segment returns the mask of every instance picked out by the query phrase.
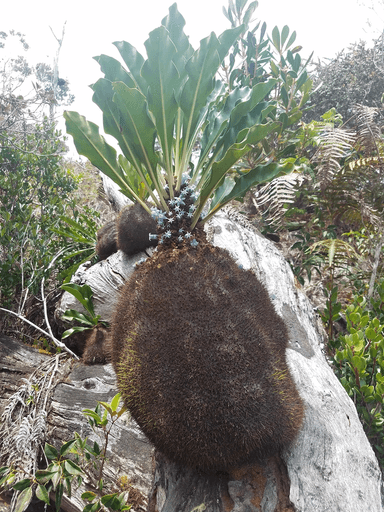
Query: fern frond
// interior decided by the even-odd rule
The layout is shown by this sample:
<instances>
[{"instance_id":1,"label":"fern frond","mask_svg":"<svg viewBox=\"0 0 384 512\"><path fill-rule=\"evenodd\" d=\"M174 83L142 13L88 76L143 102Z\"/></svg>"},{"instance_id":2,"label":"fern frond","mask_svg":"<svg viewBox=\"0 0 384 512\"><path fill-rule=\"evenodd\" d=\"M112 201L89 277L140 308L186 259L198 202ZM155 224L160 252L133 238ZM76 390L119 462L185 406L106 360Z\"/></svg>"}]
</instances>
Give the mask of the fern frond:
<instances>
[{"instance_id":1,"label":"fern frond","mask_svg":"<svg viewBox=\"0 0 384 512\"><path fill-rule=\"evenodd\" d=\"M32 439L31 435L32 431L32 422L30 416L25 416L22 420L17 434L14 439L15 439L15 445L16 451L20 454L28 453L32 450L30 448Z\"/></svg>"},{"instance_id":2,"label":"fern frond","mask_svg":"<svg viewBox=\"0 0 384 512\"><path fill-rule=\"evenodd\" d=\"M377 141L381 139L381 130L378 124L376 124L375 119L378 114L378 109L374 107L370 107L356 103L355 107L357 124L357 140L365 154L371 154L377 150Z\"/></svg>"},{"instance_id":3,"label":"fern frond","mask_svg":"<svg viewBox=\"0 0 384 512\"><path fill-rule=\"evenodd\" d=\"M381 158L380 157L372 156L373 157L369 157L357 159L350 162L345 166L345 170L348 171L353 171L356 169L360 169L370 167L375 167L382 166L383 162Z\"/></svg>"},{"instance_id":4,"label":"fern frond","mask_svg":"<svg viewBox=\"0 0 384 512\"><path fill-rule=\"evenodd\" d=\"M281 228L284 215L287 209L284 205L293 203L295 199L295 194L297 190L306 178L302 174L296 173L281 176L273 180L260 189L255 197L256 207L260 208L261 206L266 205L265 215L267 215L266 222L274 225L277 230Z\"/></svg>"},{"instance_id":5,"label":"fern frond","mask_svg":"<svg viewBox=\"0 0 384 512\"><path fill-rule=\"evenodd\" d=\"M33 422L31 435L33 443L37 446L42 443L45 437L46 429L47 423L46 425L47 414L45 410L40 410L37 414Z\"/></svg>"},{"instance_id":6,"label":"fern frond","mask_svg":"<svg viewBox=\"0 0 384 512\"><path fill-rule=\"evenodd\" d=\"M343 240L337 239L325 239L317 242L311 245L309 249L310 252L321 252L325 250L327 251L328 258L328 262L329 266L342 268L354 261L356 261L361 258L359 255L349 243Z\"/></svg>"},{"instance_id":7,"label":"fern frond","mask_svg":"<svg viewBox=\"0 0 384 512\"><path fill-rule=\"evenodd\" d=\"M335 174L341 170L341 166L339 160L347 157L353 149L353 145L355 141L355 135L353 132L340 128L335 128L332 124L328 124L321 133L319 139L319 146L313 160L318 163L317 175L318 181L322 190L325 190L332 180Z\"/></svg>"}]
</instances>

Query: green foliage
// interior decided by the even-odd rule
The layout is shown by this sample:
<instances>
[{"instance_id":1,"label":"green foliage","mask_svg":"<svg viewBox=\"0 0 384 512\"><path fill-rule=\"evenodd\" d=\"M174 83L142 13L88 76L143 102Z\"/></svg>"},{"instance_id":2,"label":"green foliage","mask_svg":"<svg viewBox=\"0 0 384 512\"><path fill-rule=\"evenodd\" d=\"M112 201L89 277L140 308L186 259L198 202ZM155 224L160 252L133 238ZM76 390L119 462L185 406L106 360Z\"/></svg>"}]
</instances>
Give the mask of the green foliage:
<instances>
[{"instance_id":1,"label":"green foliage","mask_svg":"<svg viewBox=\"0 0 384 512\"><path fill-rule=\"evenodd\" d=\"M3 305L8 307L17 305L18 312L22 312L28 296L36 294L43 278L48 278L52 273L53 268L52 261L56 260L55 269L63 272L63 277L69 277L83 260L92 258L96 241L97 222L91 218L97 214L91 209L79 210L73 194L77 187L74 177L64 169L60 154L62 142L60 134L53 129L46 118L42 125L34 127L34 132L25 137L23 150L19 150L11 144L12 137L8 135L7 144L0 148L0 293ZM33 151L38 140L42 154Z\"/></svg>"},{"instance_id":2,"label":"green foliage","mask_svg":"<svg viewBox=\"0 0 384 512\"><path fill-rule=\"evenodd\" d=\"M110 433L116 421L126 412L126 408L120 405L120 394L116 394L112 399L110 403L100 402L94 410L84 408L83 413L88 419L89 424L95 434L102 439L102 447L95 441L91 444L87 438L82 439L78 433L74 433L74 438L64 443L59 450L46 442L44 449L45 458L48 462L47 468L36 471L34 475L18 480L18 471L11 467L0 467L0 490L12 489L19 492L16 501L15 510L22 512L29 504L34 494L41 501L49 505L51 491L55 496L55 509L59 511L64 493L71 497L72 487L75 485L79 486L86 477L87 485L93 490L82 493L82 498L86 503L82 512L94 512L101 510L126 511L132 507L126 503L124 492L106 493L103 478L103 473Z\"/></svg>"},{"instance_id":3,"label":"green foliage","mask_svg":"<svg viewBox=\"0 0 384 512\"><path fill-rule=\"evenodd\" d=\"M306 273L309 283L311 280L314 269L320 277L321 275L320 269L325 260L323 255L315 251L311 251L310 248L312 246L313 242L310 232L306 231L303 229L298 233L294 235L298 240L290 247L290 251L298 250L298 254L292 253L289 263L295 276L300 284L304 286L304 279L303 274Z\"/></svg>"},{"instance_id":4,"label":"green foliage","mask_svg":"<svg viewBox=\"0 0 384 512\"><path fill-rule=\"evenodd\" d=\"M97 221L100 216L98 212L84 205L84 213L77 210L73 210L73 218L66 215L60 215L60 225L57 227L51 227L52 231L65 239L71 239L72 243L67 248L61 259L61 262L71 261L70 265L61 271L60 276L66 283L76 271L80 265L89 260L94 260L96 255L95 248L97 241L97 234L98 226Z\"/></svg>"},{"instance_id":5,"label":"green foliage","mask_svg":"<svg viewBox=\"0 0 384 512\"><path fill-rule=\"evenodd\" d=\"M368 47L365 42L361 41L342 51L333 59L327 62L319 62L313 74L315 89L310 101L312 107L306 115L306 120L319 119L323 113L334 106L346 121L354 115L353 108L354 104L362 104L372 107L380 107L384 88L384 72L382 61L383 35L373 42L373 47Z\"/></svg>"},{"instance_id":6,"label":"green foliage","mask_svg":"<svg viewBox=\"0 0 384 512\"><path fill-rule=\"evenodd\" d=\"M55 253L65 244L65 240L52 237L51 228L60 225L60 216L66 212L66 200L75 188L75 183L60 166L60 156L56 154L48 157L43 157L29 150L35 146L36 140L35 134L26 136L23 151L18 151L12 144L0 147L0 288L3 304L10 305L15 296L27 290L34 294ZM58 150L61 143L58 133L53 130L46 119L41 127L34 127L38 131L42 152L54 152Z\"/></svg>"},{"instance_id":7,"label":"green foliage","mask_svg":"<svg viewBox=\"0 0 384 512\"><path fill-rule=\"evenodd\" d=\"M352 303L343 311L347 322L346 334L340 335L330 342L336 374L356 406L360 419L382 467L384 466L384 408L384 338L383 334L384 322L383 307L384 299L384 281L381 281L376 288L376 298L369 304L363 296L355 296Z\"/></svg>"},{"instance_id":8,"label":"green foliage","mask_svg":"<svg viewBox=\"0 0 384 512\"><path fill-rule=\"evenodd\" d=\"M240 82L228 91L223 83L214 77L226 55L244 30L243 26L233 28L216 37L214 33L202 40L199 48L194 51L183 30L185 23L174 3L160 27L151 32L145 44L147 55L146 61L128 42L115 42L126 68L114 59L103 55L96 58L105 76L93 85L93 101L102 109L105 132L117 140L122 153L118 157L114 148L106 143L97 126L75 112L65 112L67 130L73 137L77 150L119 185L127 196L139 202L150 212L144 200L148 198L161 210L169 212L167 201L177 194L187 176L195 190L195 208L190 227L195 226L210 198L214 197L213 205L204 220L232 199L242 197L250 187L293 170L294 164L286 162L269 164L274 151L263 144L270 134L284 129L299 118L299 105L290 100L281 115L274 94L282 77L270 78L246 85ZM237 169L236 163L254 147L258 147L258 158L255 166ZM293 86L291 76L290 83L296 92L304 85L303 78ZM198 153L193 164L191 155L194 151Z\"/></svg>"},{"instance_id":9,"label":"green foliage","mask_svg":"<svg viewBox=\"0 0 384 512\"><path fill-rule=\"evenodd\" d=\"M63 321L74 322L81 325L74 326L64 332L62 336L62 340L77 332L82 332L93 328L99 323L100 315L95 314L92 301L93 293L92 289L86 284L81 286L74 283L68 283L61 286L62 289L72 294L81 304L89 314L87 315L72 309L66 311L62 316Z\"/></svg>"}]
</instances>

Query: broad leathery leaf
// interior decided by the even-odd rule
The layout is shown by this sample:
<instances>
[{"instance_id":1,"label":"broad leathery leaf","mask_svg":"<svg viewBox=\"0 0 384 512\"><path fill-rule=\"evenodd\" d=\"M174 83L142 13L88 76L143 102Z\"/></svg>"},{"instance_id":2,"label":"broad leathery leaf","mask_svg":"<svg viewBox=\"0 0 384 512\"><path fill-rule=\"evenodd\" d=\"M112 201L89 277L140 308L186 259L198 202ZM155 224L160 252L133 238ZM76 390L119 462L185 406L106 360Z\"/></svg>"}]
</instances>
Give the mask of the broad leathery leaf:
<instances>
[{"instance_id":1,"label":"broad leathery leaf","mask_svg":"<svg viewBox=\"0 0 384 512\"><path fill-rule=\"evenodd\" d=\"M103 505L107 508L109 508L113 510L119 510L121 506L121 505L120 501L118 497L118 492L114 494L106 495L102 496L101 500L100 500Z\"/></svg>"},{"instance_id":2,"label":"broad leathery leaf","mask_svg":"<svg viewBox=\"0 0 384 512\"><path fill-rule=\"evenodd\" d=\"M220 44L213 32L211 35L200 42L200 47L194 53L186 64L186 70L188 78L183 88L180 99L180 107L184 113L183 120L183 142L184 148L187 148L191 140L195 139L196 130L199 126L202 119L201 111L206 104L209 96L213 90L215 84L214 77L220 65L220 58L217 49Z\"/></svg>"},{"instance_id":3,"label":"broad leathery leaf","mask_svg":"<svg viewBox=\"0 0 384 512\"><path fill-rule=\"evenodd\" d=\"M233 109L230 117L232 126L236 126L242 118L255 108L255 106L265 99L278 82L274 79L270 79L268 82L256 84L250 91L249 98L245 99L237 104Z\"/></svg>"},{"instance_id":4,"label":"broad leathery leaf","mask_svg":"<svg viewBox=\"0 0 384 512\"><path fill-rule=\"evenodd\" d=\"M204 182L201 189L199 201L199 206L194 217L196 220L201 212L207 199L210 197L216 186L220 181L228 170L244 155L251 149L251 144L255 144L257 143L268 135L280 125L277 122L260 125L256 125L248 129L244 129L239 133L237 142L230 147L220 161L214 162L208 177Z\"/></svg>"},{"instance_id":5,"label":"broad leathery leaf","mask_svg":"<svg viewBox=\"0 0 384 512\"><path fill-rule=\"evenodd\" d=\"M228 53L230 49L235 43L238 38L242 33L245 28L243 24L238 27L225 30L222 34L219 35L218 39L221 45L218 47L218 51L221 62L222 62Z\"/></svg>"},{"instance_id":6,"label":"broad leathery leaf","mask_svg":"<svg viewBox=\"0 0 384 512\"><path fill-rule=\"evenodd\" d=\"M123 82L113 83L113 88L115 92L113 100L117 105L120 111L121 131L121 136L124 140L124 146L122 147L125 157L137 167L135 160L140 162L148 171L152 179L156 179L156 169L158 158L154 150L154 145L156 129L147 111L147 104L145 96L137 89L128 88ZM125 154L128 148L129 154Z\"/></svg>"},{"instance_id":7,"label":"broad leathery leaf","mask_svg":"<svg viewBox=\"0 0 384 512\"><path fill-rule=\"evenodd\" d=\"M39 484L44 484L50 480L55 474L56 472L49 471L47 470L38 470L35 475L36 479Z\"/></svg>"},{"instance_id":8,"label":"broad leathery leaf","mask_svg":"<svg viewBox=\"0 0 384 512\"><path fill-rule=\"evenodd\" d=\"M89 501L93 501L97 496L94 492L88 491L87 491L83 493L82 492L81 499Z\"/></svg>"},{"instance_id":9,"label":"broad leathery leaf","mask_svg":"<svg viewBox=\"0 0 384 512\"><path fill-rule=\"evenodd\" d=\"M180 77L173 60L177 50L169 35L167 30L163 25L150 33L145 45L148 57L142 68L142 74L149 86L147 97L148 107L154 116L157 133L162 149L167 173L169 177L173 174L172 163L172 147L175 119L178 107L175 96L179 94L180 82Z\"/></svg>"},{"instance_id":10,"label":"broad leathery leaf","mask_svg":"<svg viewBox=\"0 0 384 512\"><path fill-rule=\"evenodd\" d=\"M252 187L258 184L268 182L277 177L291 173L295 168L294 164L290 163L280 164L276 162L272 162L267 164L257 166L248 172L236 177L233 181L233 185L226 195L222 194L220 198L215 194L210 210L209 215L211 215L231 200L244 197L245 193ZM229 183L227 188L229 189Z\"/></svg>"},{"instance_id":11,"label":"broad leathery leaf","mask_svg":"<svg viewBox=\"0 0 384 512\"><path fill-rule=\"evenodd\" d=\"M306 71L304 70L299 77L296 83L296 91L300 90L300 88L304 85L308 78L308 75Z\"/></svg>"},{"instance_id":12,"label":"broad leathery leaf","mask_svg":"<svg viewBox=\"0 0 384 512\"><path fill-rule=\"evenodd\" d=\"M32 487L27 487L29 488L24 489L17 498L16 503L14 507L14 512L24 512L30 503L32 499L33 494L32 489Z\"/></svg>"},{"instance_id":13,"label":"broad leathery leaf","mask_svg":"<svg viewBox=\"0 0 384 512\"><path fill-rule=\"evenodd\" d=\"M267 103L269 102L262 101L255 106L251 111L246 111L242 117L237 122L236 126L232 125L231 120L227 128L225 133L218 143L215 150L214 157L215 160L221 159L226 152L234 143L239 142L238 134L244 130L261 124L267 118L270 113L275 111L276 109L274 102Z\"/></svg>"},{"instance_id":14,"label":"broad leathery leaf","mask_svg":"<svg viewBox=\"0 0 384 512\"><path fill-rule=\"evenodd\" d=\"M130 188L136 192L138 196L144 200L148 197L149 193L142 179L132 164L126 159L124 155L120 154L118 157L118 162L121 167L124 171L126 178L125 178ZM142 174L145 178L146 183L152 191L155 188L152 181L145 169L142 169ZM134 201L133 195L131 198Z\"/></svg>"},{"instance_id":15,"label":"broad leathery leaf","mask_svg":"<svg viewBox=\"0 0 384 512\"><path fill-rule=\"evenodd\" d=\"M146 81L141 74L141 70L144 63L144 57L129 43L125 41L113 42L119 52L130 73L135 85L133 86L139 89L145 96L147 93L148 85ZM110 80L113 81L118 81L116 80Z\"/></svg>"},{"instance_id":16,"label":"broad leathery leaf","mask_svg":"<svg viewBox=\"0 0 384 512\"><path fill-rule=\"evenodd\" d=\"M119 61L113 58L103 54L93 58L99 63L101 70L105 76L105 78L111 82L120 81L124 82L127 86L132 88L136 85L134 81L127 71L123 68Z\"/></svg>"},{"instance_id":17,"label":"broad leathery leaf","mask_svg":"<svg viewBox=\"0 0 384 512\"><path fill-rule=\"evenodd\" d=\"M106 143L105 139L99 133L99 128L96 124L87 121L85 117L80 115L76 112L65 111L64 114L67 132L73 137L75 146L79 154L88 158L91 163L110 178L121 187L121 191L127 195L124 191L127 187L124 174L117 162L117 155L116 151L113 147Z\"/></svg>"},{"instance_id":18,"label":"broad leathery leaf","mask_svg":"<svg viewBox=\"0 0 384 512\"><path fill-rule=\"evenodd\" d=\"M218 208L225 204L224 198L228 196L234 187L235 186L235 182L232 176L226 176L222 184L218 187L216 189L214 193L210 207L210 212L214 212Z\"/></svg>"},{"instance_id":19,"label":"broad leathery leaf","mask_svg":"<svg viewBox=\"0 0 384 512\"><path fill-rule=\"evenodd\" d=\"M91 100L103 111L103 125L105 133L109 134L116 138L116 140L120 142L120 113L117 106L113 101L114 92L112 86L112 82L105 78L101 78L95 83L91 87L94 92Z\"/></svg>"},{"instance_id":20,"label":"broad leathery leaf","mask_svg":"<svg viewBox=\"0 0 384 512\"><path fill-rule=\"evenodd\" d=\"M201 168L204 163L213 146L219 137L224 131L228 123L231 116L231 113L239 101L246 101L251 95L251 89L246 87L237 87L229 92L229 93L222 108L211 105L208 115L205 121L206 125L201 140L201 151L197 168Z\"/></svg>"},{"instance_id":21,"label":"broad leathery leaf","mask_svg":"<svg viewBox=\"0 0 384 512\"><path fill-rule=\"evenodd\" d=\"M194 50L189 41L189 39L184 32L185 20L178 10L175 2L169 9L169 14L163 19L161 23L168 31L171 39L175 46L177 51L173 58L173 61L178 71L181 81L183 81L186 75L185 66L186 61L192 56ZM175 97L178 97L177 93Z\"/></svg>"},{"instance_id":22,"label":"broad leathery leaf","mask_svg":"<svg viewBox=\"0 0 384 512\"><path fill-rule=\"evenodd\" d=\"M207 111L208 101L209 97L214 89L216 84L214 78L222 62L235 40L241 32L241 27L225 31L217 38L214 33L200 42L200 47L194 53L186 64L186 70L188 77L183 89L180 100L180 106L184 113L183 126L183 142L184 148L190 147L190 142L195 140L196 134Z\"/></svg>"},{"instance_id":23,"label":"broad leathery leaf","mask_svg":"<svg viewBox=\"0 0 384 512\"><path fill-rule=\"evenodd\" d=\"M124 154L136 169L140 170L140 160L129 143L129 142L123 128L122 114L116 102L114 101L115 93L112 83L106 79L100 79L91 87L94 91L93 100L103 112L103 123L105 132L113 136L119 143L119 145Z\"/></svg>"}]
</instances>

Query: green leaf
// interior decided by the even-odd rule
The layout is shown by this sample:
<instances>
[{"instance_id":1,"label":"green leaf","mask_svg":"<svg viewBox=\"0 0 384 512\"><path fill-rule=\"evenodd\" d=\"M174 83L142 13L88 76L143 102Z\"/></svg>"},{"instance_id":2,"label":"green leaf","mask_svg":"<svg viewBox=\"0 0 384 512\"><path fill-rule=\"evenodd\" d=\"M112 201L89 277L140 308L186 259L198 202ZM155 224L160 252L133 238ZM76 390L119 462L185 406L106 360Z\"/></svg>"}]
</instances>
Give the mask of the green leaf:
<instances>
[{"instance_id":1,"label":"green leaf","mask_svg":"<svg viewBox=\"0 0 384 512\"><path fill-rule=\"evenodd\" d=\"M97 423L98 424L102 423L100 422L102 421L100 416L94 411L90 409L83 409L82 412L85 416L88 416L94 419Z\"/></svg>"},{"instance_id":2,"label":"green leaf","mask_svg":"<svg viewBox=\"0 0 384 512\"><path fill-rule=\"evenodd\" d=\"M11 487L14 487L12 488L18 491L21 491L25 489L30 486L31 486L31 482L32 483L30 478L26 478L19 481Z\"/></svg>"},{"instance_id":3,"label":"green leaf","mask_svg":"<svg viewBox=\"0 0 384 512\"><path fill-rule=\"evenodd\" d=\"M184 32L185 21L183 17L178 11L176 2L169 7L169 14L162 20L162 24L168 31L171 39L175 46L177 51L173 58L181 80L183 80L185 76L185 63L190 58L194 51L189 42L189 39Z\"/></svg>"},{"instance_id":4,"label":"green leaf","mask_svg":"<svg viewBox=\"0 0 384 512\"><path fill-rule=\"evenodd\" d=\"M117 155L116 150L105 141L104 137L99 134L99 128L96 124L87 121L85 117L80 115L76 112L65 111L64 116L66 123L67 133L72 135L76 149L80 155L87 157L91 163L121 187L121 191L127 195L125 191L128 189L130 194L136 197L135 192L129 188L126 182L124 174L117 162Z\"/></svg>"},{"instance_id":5,"label":"green leaf","mask_svg":"<svg viewBox=\"0 0 384 512\"><path fill-rule=\"evenodd\" d=\"M60 456L63 456L70 452L73 446L76 442L76 440L74 439L63 444L60 450Z\"/></svg>"},{"instance_id":6,"label":"green leaf","mask_svg":"<svg viewBox=\"0 0 384 512\"><path fill-rule=\"evenodd\" d=\"M136 83L132 77L122 66L119 61L111 57L105 55L101 55L94 58L99 64L103 73L104 73L106 79L111 82L120 81L124 83L129 87L136 87Z\"/></svg>"},{"instance_id":7,"label":"green leaf","mask_svg":"<svg viewBox=\"0 0 384 512\"><path fill-rule=\"evenodd\" d=\"M165 168L171 185L173 180L172 157L172 147L174 128L174 124L178 107L175 97L179 93L180 83L180 78L173 59L176 53L176 48L169 36L167 29L163 26L161 26L149 33L149 39L145 42L148 58L144 63L142 69L142 75L146 80L149 86L147 98L149 109L154 117L158 136L164 156Z\"/></svg>"},{"instance_id":8,"label":"green leaf","mask_svg":"<svg viewBox=\"0 0 384 512\"><path fill-rule=\"evenodd\" d=\"M257 125L249 129L242 130L238 137L240 141L232 145L221 160L213 163L211 172L201 189L200 196L199 206L196 212L195 218L197 219L201 212L207 199L210 197L216 186L220 181L228 170L244 155L251 149L250 144L255 144L261 140L279 126L278 123L268 123L263 125Z\"/></svg>"},{"instance_id":9,"label":"green leaf","mask_svg":"<svg viewBox=\"0 0 384 512\"><path fill-rule=\"evenodd\" d=\"M97 502L93 504L93 503L88 504L84 507L83 512L97 512L101 507L100 503L97 500Z\"/></svg>"},{"instance_id":10,"label":"green leaf","mask_svg":"<svg viewBox=\"0 0 384 512\"><path fill-rule=\"evenodd\" d=\"M64 332L61 339L63 340L69 337L75 333L82 332L83 332L92 328L91 327L77 326L76 326L69 329Z\"/></svg>"},{"instance_id":11,"label":"green leaf","mask_svg":"<svg viewBox=\"0 0 384 512\"><path fill-rule=\"evenodd\" d=\"M99 401L99 404L105 408L112 417L113 411L109 403L101 401Z\"/></svg>"},{"instance_id":12,"label":"green leaf","mask_svg":"<svg viewBox=\"0 0 384 512\"><path fill-rule=\"evenodd\" d=\"M64 465L66 470L69 474L77 476L83 474L83 470L76 464L71 460L66 460Z\"/></svg>"},{"instance_id":13,"label":"green leaf","mask_svg":"<svg viewBox=\"0 0 384 512\"><path fill-rule=\"evenodd\" d=\"M46 456L49 460L53 460L58 458L59 454L55 447L47 443L45 443L44 450L44 452Z\"/></svg>"},{"instance_id":14,"label":"green leaf","mask_svg":"<svg viewBox=\"0 0 384 512\"><path fill-rule=\"evenodd\" d=\"M352 365L356 368L357 368L359 372L361 372L365 370L366 366L366 360L362 357L356 355L352 357Z\"/></svg>"},{"instance_id":15,"label":"green leaf","mask_svg":"<svg viewBox=\"0 0 384 512\"><path fill-rule=\"evenodd\" d=\"M122 394L118 393L112 398L110 405L113 412L116 412L121 400L121 395Z\"/></svg>"},{"instance_id":16,"label":"green leaf","mask_svg":"<svg viewBox=\"0 0 384 512\"><path fill-rule=\"evenodd\" d=\"M101 502L105 507L110 508L113 510L119 510L121 505L118 497L118 493L113 493L115 494L105 495L101 498Z\"/></svg>"},{"instance_id":17,"label":"green leaf","mask_svg":"<svg viewBox=\"0 0 384 512\"><path fill-rule=\"evenodd\" d=\"M283 49L284 45L284 44L288 37L289 33L289 27L286 25L285 25L282 30L281 35L281 46Z\"/></svg>"},{"instance_id":18,"label":"green leaf","mask_svg":"<svg viewBox=\"0 0 384 512\"><path fill-rule=\"evenodd\" d=\"M36 497L40 500L49 505L50 503L49 495L47 490L45 487L45 486L39 484L36 489Z\"/></svg>"},{"instance_id":19,"label":"green leaf","mask_svg":"<svg viewBox=\"0 0 384 512\"><path fill-rule=\"evenodd\" d=\"M56 473L56 470L55 472L47 470L38 470L35 475L36 479L39 484L44 484L50 480Z\"/></svg>"},{"instance_id":20,"label":"green leaf","mask_svg":"<svg viewBox=\"0 0 384 512\"><path fill-rule=\"evenodd\" d=\"M377 335L375 330L370 327L368 327L365 332L365 336L369 339L371 340L375 339ZM352 317L353 314L351 314L350 317L353 322Z\"/></svg>"},{"instance_id":21,"label":"green leaf","mask_svg":"<svg viewBox=\"0 0 384 512\"><path fill-rule=\"evenodd\" d=\"M94 492L86 491L88 492L84 492L81 496L82 499L88 501L93 501L97 496Z\"/></svg>"},{"instance_id":22,"label":"green leaf","mask_svg":"<svg viewBox=\"0 0 384 512\"><path fill-rule=\"evenodd\" d=\"M71 322L73 321L77 321L87 326L87 328L91 328L96 325L97 325L98 318L100 318L100 316L92 318L91 317L79 312L76 310L68 310L63 314L62 318L67 321Z\"/></svg>"},{"instance_id":23,"label":"green leaf","mask_svg":"<svg viewBox=\"0 0 384 512\"><path fill-rule=\"evenodd\" d=\"M139 90L145 95L148 87L148 85L146 81L141 74L141 70L144 62L143 56L129 43L125 41L113 42L116 47L128 68L131 74L131 78L132 78L134 82L134 86L130 86L128 83L123 80L129 87L135 87ZM112 82L119 81L115 78L109 80Z\"/></svg>"},{"instance_id":24,"label":"green leaf","mask_svg":"<svg viewBox=\"0 0 384 512\"><path fill-rule=\"evenodd\" d=\"M272 41L276 49L280 52L281 48L280 43L280 34L279 30L277 26L275 26L272 31Z\"/></svg>"},{"instance_id":25,"label":"green leaf","mask_svg":"<svg viewBox=\"0 0 384 512\"><path fill-rule=\"evenodd\" d=\"M293 44L296 39L296 31L294 31L291 35L289 40L286 46L287 49ZM294 51L298 51L297 48L293 50L292 49L292 54Z\"/></svg>"},{"instance_id":26,"label":"green leaf","mask_svg":"<svg viewBox=\"0 0 384 512\"><path fill-rule=\"evenodd\" d=\"M64 490L64 485L63 483L59 483L56 488L55 493L55 500L56 512L59 512L61 505L62 498Z\"/></svg>"},{"instance_id":27,"label":"green leaf","mask_svg":"<svg viewBox=\"0 0 384 512\"><path fill-rule=\"evenodd\" d=\"M50 468L56 470L55 473L51 479L52 480L53 488L55 491L56 489L58 484L59 484L63 471L61 466L57 464L54 464L52 468Z\"/></svg>"},{"instance_id":28,"label":"green leaf","mask_svg":"<svg viewBox=\"0 0 384 512\"><path fill-rule=\"evenodd\" d=\"M154 149L154 144L156 132L155 126L148 114L147 98L137 89L131 89L121 82L111 84L115 93L113 100L119 108L120 114L121 132L120 137L124 142L122 148L125 156L133 165L137 170L143 165L149 173L152 181L157 184L156 168L158 159Z\"/></svg>"},{"instance_id":29,"label":"green leaf","mask_svg":"<svg viewBox=\"0 0 384 512\"><path fill-rule=\"evenodd\" d=\"M229 179L226 187L228 191L225 195L225 182L217 191L221 195L215 194L210 207L209 216L216 212L220 208L232 200L244 197L245 193L253 186L270 181L279 176L291 173L294 169L295 165L288 163L283 165L273 162L272 163L258 166L243 175L236 177L231 188Z\"/></svg>"},{"instance_id":30,"label":"green leaf","mask_svg":"<svg viewBox=\"0 0 384 512\"><path fill-rule=\"evenodd\" d=\"M91 288L87 285L80 285L73 283L69 283L61 286L62 289L68 292L74 296L93 317L95 316L92 299L93 297L93 292ZM69 311L75 311L74 309Z\"/></svg>"},{"instance_id":31,"label":"green leaf","mask_svg":"<svg viewBox=\"0 0 384 512\"><path fill-rule=\"evenodd\" d=\"M27 508L31 501L33 496L32 487L28 487L21 492L16 501L16 503L14 507L14 512L23 512Z\"/></svg>"}]
</instances>

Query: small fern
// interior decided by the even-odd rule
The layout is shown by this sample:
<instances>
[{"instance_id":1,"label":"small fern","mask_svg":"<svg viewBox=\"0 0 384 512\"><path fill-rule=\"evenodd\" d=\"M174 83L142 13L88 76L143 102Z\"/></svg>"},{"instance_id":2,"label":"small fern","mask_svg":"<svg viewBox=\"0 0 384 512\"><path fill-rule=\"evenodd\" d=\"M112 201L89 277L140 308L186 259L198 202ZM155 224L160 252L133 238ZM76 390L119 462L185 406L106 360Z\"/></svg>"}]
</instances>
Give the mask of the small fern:
<instances>
[{"instance_id":1,"label":"small fern","mask_svg":"<svg viewBox=\"0 0 384 512\"><path fill-rule=\"evenodd\" d=\"M356 140L356 136L354 132L346 130L342 128L334 127L333 124L327 124L320 135L320 141L318 149L314 157L313 161L318 163L317 172L317 177L321 190L325 190L332 181L335 175L342 169L341 160L350 155L353 149L353 146Z\"/></svg>"},{"instance_id":2,"label":"small fern","mask_svg":"<svg viewBox=\"0 0 384 512\"><path fill-rule=\"evenodd\" d=\"M378 114L378 109L374 107L370 107L363 105L357 104L355 105L357 128L357 140L361 147L365 155L370 155L374 152L377 152L377 143L381 138L381 130L378 124L376 124L375 119Z\"/></svg>"},{"instance_id":3,"label":"small fern","mask_svg":"<svg viewBox=\"0 0 384 512\"><path fill-rule=\"evenodd\" d=\"M267 205L264 214L266 217L266 222L269 224L273 224L276 229L281 229L282 227L284 214L288 210L284 205L294 203L296 191L306 178L303 174L295 173L281 176L273 180L260 189L255 197L255 206L258 208Z\"/></svg>"}]
</instances>

